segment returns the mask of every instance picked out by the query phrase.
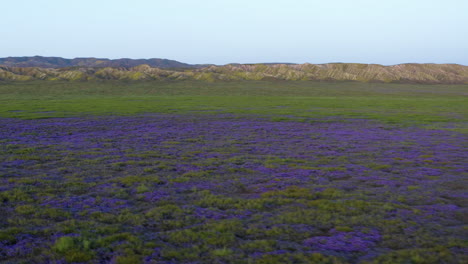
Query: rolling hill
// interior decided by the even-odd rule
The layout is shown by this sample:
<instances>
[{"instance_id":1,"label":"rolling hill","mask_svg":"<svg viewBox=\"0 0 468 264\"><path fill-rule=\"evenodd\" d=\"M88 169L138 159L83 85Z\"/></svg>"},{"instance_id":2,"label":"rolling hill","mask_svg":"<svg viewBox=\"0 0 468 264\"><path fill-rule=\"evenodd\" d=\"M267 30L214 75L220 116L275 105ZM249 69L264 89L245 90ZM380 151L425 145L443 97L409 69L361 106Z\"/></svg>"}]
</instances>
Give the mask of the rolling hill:
<instances>
[{"instance_id":1,"label":"rolling hill","mask_svg":"<svg viewBox=\"0 0 468 264\"><path fill-rule=\"evenodd\" d=\"M313 64L231 64L222 66L210 65L192 65L169 60L156 59L140 60L122 59L118 60L98 59L91 58L85 59L46 58L26 57L22 59L0 59L0 76L0 81L62 80L67 81L120 80L126 81L153 80L192 80L215 81L263 80L278 81L341 81L404 83L447 84L468 84L468 66L453 64L403 64L388 66L373 64L343 63ZM27 67L23 65L37 65L32 67Z\"/></svg>"},{"instance_id":2,"label":"rolling hill","mask_svg":"<svg viewBox=\"0 0 468 264\"><path fill-rule=\"evenodd\" d=\"M131 59L125 58L119 59L85 58L79 58L69 59L58 57L50 57L35 56L31 57L14 57L0 58L0 65L12 67L31 67L52 68L75 67L124 67L129 68L144 64L146 64L152 67L165 68L193 68L200 67L200 65L194 65L183 63L173 60L153 58L151 59Z\"/></svg>"}]
</instances>

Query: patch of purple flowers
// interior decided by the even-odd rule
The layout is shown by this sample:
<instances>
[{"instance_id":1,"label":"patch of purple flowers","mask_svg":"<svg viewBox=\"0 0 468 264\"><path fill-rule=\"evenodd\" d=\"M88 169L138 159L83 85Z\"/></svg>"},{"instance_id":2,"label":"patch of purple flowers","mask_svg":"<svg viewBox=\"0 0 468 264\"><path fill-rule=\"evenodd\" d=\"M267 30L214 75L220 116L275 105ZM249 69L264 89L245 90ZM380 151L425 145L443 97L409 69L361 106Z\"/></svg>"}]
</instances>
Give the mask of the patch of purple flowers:
<instances>
[{"instance_id":1,"label":"patch of purple flowers","mask_svg":"<svg viewBox=\"0 0 468 264\"><path fill-rule=\"evenodd\" d=\"M315 250L327 250L347 252L365 252L371 249L381 240L381 236L377 230L367 230L364 232L358 231L344 232L335 230L331 230L329 236L319 236L313 237L304 241L305 244Z\"/></svg>"}]
</instances>

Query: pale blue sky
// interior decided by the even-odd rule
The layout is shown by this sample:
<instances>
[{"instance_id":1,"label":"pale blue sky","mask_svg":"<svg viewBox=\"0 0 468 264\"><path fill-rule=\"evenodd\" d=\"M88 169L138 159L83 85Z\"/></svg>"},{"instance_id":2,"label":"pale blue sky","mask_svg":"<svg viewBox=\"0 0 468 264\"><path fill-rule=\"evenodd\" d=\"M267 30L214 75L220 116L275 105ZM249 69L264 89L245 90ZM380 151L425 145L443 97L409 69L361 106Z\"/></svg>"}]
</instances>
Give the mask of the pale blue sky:
<instances>
[{"instance_id":1,"label":"pale blue sky","mask_svg":"<svg viewBox=\"0 0 468 264\"><path fill-rule=\"evenodd\" d=\"M41 55L45 56L119 58L167 58L189 63L212 63L216 64L239 63L282 62L305 63L349 62L391 64L414 62L419 63L455 63L468 65L468 0L197 0L10 0L1 0L0 57Z\"/></svg>"}]
</instances>

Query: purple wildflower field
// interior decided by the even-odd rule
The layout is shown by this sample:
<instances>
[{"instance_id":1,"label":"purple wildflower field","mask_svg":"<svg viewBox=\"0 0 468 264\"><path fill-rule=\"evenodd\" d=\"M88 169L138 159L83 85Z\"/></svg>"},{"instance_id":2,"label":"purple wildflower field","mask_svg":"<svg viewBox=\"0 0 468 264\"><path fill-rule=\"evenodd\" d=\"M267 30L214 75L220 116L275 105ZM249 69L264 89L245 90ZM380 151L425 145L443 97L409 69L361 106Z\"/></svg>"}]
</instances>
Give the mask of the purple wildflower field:
<instances>
[{"instance_id":1,"label":"purple wildflower field","mask_svg":"<svg viewBox=\"0 0 468 264\"><path fill-rule=\"evenodd\" d=\"M467 226L467 142L465 134L449 131L397 126L368 120L334 118L276 122L256 116L148 114L136 116L80 117L28 120L2 118L0 125L0 263L449 263L468 263L466 238Z\"/></svg>"}]
</instances>

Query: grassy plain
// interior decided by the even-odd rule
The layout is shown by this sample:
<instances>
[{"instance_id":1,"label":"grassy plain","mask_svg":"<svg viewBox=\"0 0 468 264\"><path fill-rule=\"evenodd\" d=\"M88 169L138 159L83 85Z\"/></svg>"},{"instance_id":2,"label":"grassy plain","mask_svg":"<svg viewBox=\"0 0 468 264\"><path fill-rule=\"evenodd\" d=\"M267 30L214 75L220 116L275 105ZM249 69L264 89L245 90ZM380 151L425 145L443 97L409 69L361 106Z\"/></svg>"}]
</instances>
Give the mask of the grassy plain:
<instances>
[{"instance_id":1,"label":"grassy plain","mask_svg":"<svg viewBox=\"0 0 468 264\"><path fill-rule=\"evenodd\" d=\"M440 128L449 128L461 131L466 130L468 85L430 85L346 82L339 83L313 82L146 82L37 82L24 83L0 83L0 116L27 119L91 115L129 115L147 113L219 113L250 114L269 116L279 121L283 119L314 118L333 116L352 118L376 119L385 122L405 124L430 125Z\"/></svg>"},{"instance_id":2,"label":"grassy plain","mask_svg":"<svg viewBox=\"0 0 468 264\"><path fill-rule=\"evenodd\" d=\"M135 83L113 82L64 83L58 82L0 83L0 263L167 263L229 263L238 264L327 263L413 263L417 264L468 263L466 236L467 139L467 118L466 86L296 82L141 82Z\"/></svg>"}]
</instances>

